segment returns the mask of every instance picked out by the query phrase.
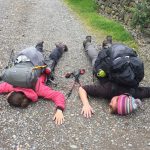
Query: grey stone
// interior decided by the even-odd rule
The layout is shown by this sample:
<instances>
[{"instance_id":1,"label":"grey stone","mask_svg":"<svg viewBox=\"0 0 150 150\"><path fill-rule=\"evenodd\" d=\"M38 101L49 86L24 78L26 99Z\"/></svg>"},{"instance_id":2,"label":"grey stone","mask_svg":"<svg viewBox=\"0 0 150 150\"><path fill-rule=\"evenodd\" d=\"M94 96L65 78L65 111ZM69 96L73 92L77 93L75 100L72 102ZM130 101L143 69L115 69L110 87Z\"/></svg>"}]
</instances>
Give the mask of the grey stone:
<instances>
[{"instance_id":1,"label":"grey stone","mask_svg":"<svg viewBox=\"0 0 150 150\"><path fill-rule=\"evenodd\" d=\"M107 14L111 14L111 10L112 11L110 7L106 7L105 10Z\"/></svg>"},{"instance_id":2,"label":"grey stone","mask_svg":"<svg viewBox=\"0 0 150 150\"><path fill-rule=\"evenodd\" d=\"M128 144L129 148L130 147L134 146L132 144Z\"/></svg>"},{"instance_id":3,"label":"grey stone","mask_svg":"<svg viewBox=\"0 0 150 150\"><path fill-rule=\"evenodd\" d=\"M103 11L105 9L104 5L101 5L100 7Z\"/></svg>"},{"instance_id":4,"label":"grey stone","mask_svg":"<svg viewBox=\"0 0 150 150\"><path fill-rule=\"evenodd\" d=\"M128 14L127 13L124 17L124 21L126 25L130 22L129 21L130 15Z\"/></svg>"},{"instance_id":5,"label":"grey stone","mask_svg":"<svg viewBox=\"0 0 150 150\"><path fill-rule=\"evenodd\" d=\"M75 145L70 145L70 148L75 149L79 148Z\"/></svg>"}]
</instances>

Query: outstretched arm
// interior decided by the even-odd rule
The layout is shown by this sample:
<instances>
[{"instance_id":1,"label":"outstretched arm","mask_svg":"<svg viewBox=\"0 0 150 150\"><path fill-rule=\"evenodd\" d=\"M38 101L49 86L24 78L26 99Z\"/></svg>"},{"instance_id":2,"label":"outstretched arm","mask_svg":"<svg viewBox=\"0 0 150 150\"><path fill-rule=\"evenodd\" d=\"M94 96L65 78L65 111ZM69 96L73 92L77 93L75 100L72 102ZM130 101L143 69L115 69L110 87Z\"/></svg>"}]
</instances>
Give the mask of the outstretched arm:
<instances>
[{"instance_id":1,"label":"outstretched arm","mask_svg":"<svg viewBox=\"0 0 150 150\"><path fill-rule=\"evenodd\" d=\"M0 83L0 94L4 93L8 93L12 91L13 91L13 86L5 82L1 82L3 83Z\"/></svg>"},{"instance_id":2,"label":"outstretched arm","mask_svg":"<svg viewBox=\"0 0 150 150\"><path fill-rule=\"evenodd\" d=\"M91 116L93 113L93 109L90 105L88 100L87 93L82 87L79 87L79 95L83 105L81 113L81 114L85 115L83 116L87 118L91 117Z\"/></svg>"},{"instance_id":3,"label":"outstretched arm","mask_svg":"<svg viewBox=\"0 0 150 150\"><path fill-rule=\"evenodd\" d=\"M62 111L63 110L57 109L55 114L53 118L53 120L54 120L56 124L61 125L64 121L64 116Z\"/></svg>"},{"instance_id":4,"label":"outstretched arm","mask_svg":"<svg viewBox=\"0 0 150 150\"><path fill-rule=\"evenodd\" d=\"M53 119L54 119L56 124L58 124L58 125L63 123L64 120L63 111L65 107L65 98L63 94L61 92L53 90L49 87L45 85L45 83L46 75L42 74L44 75L41 75L36 84L36 86L35 90L38 96L42 97L48 100L52 100L55 103L56 107L56 112Z\"/></svg>"}]
</instances>

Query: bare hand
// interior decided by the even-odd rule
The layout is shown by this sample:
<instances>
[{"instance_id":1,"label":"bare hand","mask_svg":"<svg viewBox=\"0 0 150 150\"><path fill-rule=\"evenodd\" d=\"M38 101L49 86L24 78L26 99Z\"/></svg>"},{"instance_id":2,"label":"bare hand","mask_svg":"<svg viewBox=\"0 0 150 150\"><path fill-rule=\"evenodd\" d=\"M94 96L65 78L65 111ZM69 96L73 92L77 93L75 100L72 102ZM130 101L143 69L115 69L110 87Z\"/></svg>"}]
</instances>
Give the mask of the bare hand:
<instances>
[{"instance_id":1,"label":"bare hand","mask_svg":"<svg viewBox=\"0 0 150 150\"><path fill-rule=\"evenodd\" d=\"M64 116L62 110L58 109L57 109L55 114L53 118L53 119L55 122L55 124L60 125L64 122Z\"/></svg>"},{"instance_id":2,"label":"bare hand","mask_svg":"<svg viewBox=\"0 0 150 150\"><path fill-rule=\"evenodd\" d=\"M89 118L91 117L94 112L92 107L88 104L89 105L84 105L82 108L81 114L85 115L84 116L84 117Z\"/></svg>"}]
</instances>

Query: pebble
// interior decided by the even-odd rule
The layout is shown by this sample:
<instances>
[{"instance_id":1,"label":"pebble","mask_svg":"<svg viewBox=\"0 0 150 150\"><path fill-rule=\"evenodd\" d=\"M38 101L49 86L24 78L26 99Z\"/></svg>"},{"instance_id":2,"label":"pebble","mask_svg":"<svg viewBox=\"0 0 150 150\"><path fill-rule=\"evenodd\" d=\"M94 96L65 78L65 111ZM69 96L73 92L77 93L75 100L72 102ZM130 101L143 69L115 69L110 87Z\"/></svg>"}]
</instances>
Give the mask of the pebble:
<instances>
[{"instance_id":1,"label":"pebble","mask_svg":"<svg viewBox=\"0 0 150 150\"><path fill-rule=\"evenodd\" d=\"M132 144L128 144L129 147L132 147Z\"/></svg>"},{"instance_id":2,"label":"pebble","mask_svg":"<svg viewBox=\"0 0 150 150\"><path fill-rule=\"evenodd\" d=\"M107 118L106 116L106 120L109 120L108 116Z\"/></svg>"},{"instance_id":3,"label":"pebble","mask_svg":"<svg viewBox=\"0 0 150 150\"><path fill-rule=\"evenodd\" d=\"M79 148L75 145L70 145L71 148L75 149Z\"/></svg>"},{"instance_id":4,"label":"pebble","mask_svg":"<svg viewBox=\"0 0 150 150\"><path fill-rule=\"evenodd\" d=\"M150 143L146 144L149 146L150 146Z\"/></svg>"},{"instance_id":5,"label":"pebble","mask_svg":"<svg viewBox=\"0 0 150 150\"><path fill-rule=\"evenodd\" d=\"M11 136L15 139L16 139L16 135Z\"/></svg>"},{"instance_id":6,"label":"pebble","mask_svg":"<svg viewBox=\"0 0 150 150\"><path fill-rule=\"evenodd\" d=\"M112 144L114 141L115 140L111 140Z\"/></svg>"},{"instance_id":7,"label":"pebble","mask_svg":"<svg viewBox=\"0 0 150 150\"><path fill-rule=\"evenodd\" d=\"M80 140L78 139L80 138L75 138L76 141Z\"/></svg>"}]
</instances>

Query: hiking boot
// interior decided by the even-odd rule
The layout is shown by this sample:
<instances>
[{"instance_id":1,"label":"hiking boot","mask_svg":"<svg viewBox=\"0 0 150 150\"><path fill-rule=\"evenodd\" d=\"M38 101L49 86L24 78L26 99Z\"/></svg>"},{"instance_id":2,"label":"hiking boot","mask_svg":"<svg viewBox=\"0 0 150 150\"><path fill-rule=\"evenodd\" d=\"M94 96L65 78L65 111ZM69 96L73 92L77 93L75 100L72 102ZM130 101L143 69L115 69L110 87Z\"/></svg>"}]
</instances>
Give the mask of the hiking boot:
<instances>
[{"instance_id":1,"label":"hiking boot","mask_svg":"<svg viewBox=\"0 0 150 150\"><path fill-rule=\"evenodd\" d=\"M106 40L103 41L102 46L105 50L106 49L110 47L111 47L112 43L112 36L108 36L107 35Z\"/></svg>"},{"instance_id":2,"label":"hiking boot","mask_svg":"<svg viewBox=\"0 0 150 150\"><path fill-rule=\"evenodd\" d=\"M67 45L64 44L60 42L59 43L55 43L56 47L61 49L65 52L69 51L68 50L68 49Z\"/></svg>"},{"instance_id":3,"label":"hiking boot","mask_svg":"<svg viewBox=\"0 0 150 150\"><path fill-rule=\"evenodd\" d=\"M86 36L85 40L83 42L83 46L85 49L86 43L90 42L91 44L91 41L92 37L90 36Z\"/></svg>"},{"instance_id":4,"label":"hiking boot","mask_svg":"<svg viewBox=\"0 0 150 150\"><path fill-rule=\"evenodd\" d=\"M107 40L104 40L102 44L102 48L107 49L108 48L108 44Z\"/></svg>"},{"instance_id":5,"label":"hiking boot","mask_svg":"<svg viewBox=\"0 0 150 150\"><path fill-rule=\"evenodd\" d=\"M43 52L43 45L44 41L40 41L42 42L38 42L35 47L38 51Z\"/></svg>"},{"instance_id":6,"label":"hiking boot","mask_svg":"<svg viewBox=\"0 0 150 150\"><path fill-rule=\"evenodd\" d=\"M112 36L107 36L106 39L109 44L112 44Z\"/></svg>"}]
</instances>

